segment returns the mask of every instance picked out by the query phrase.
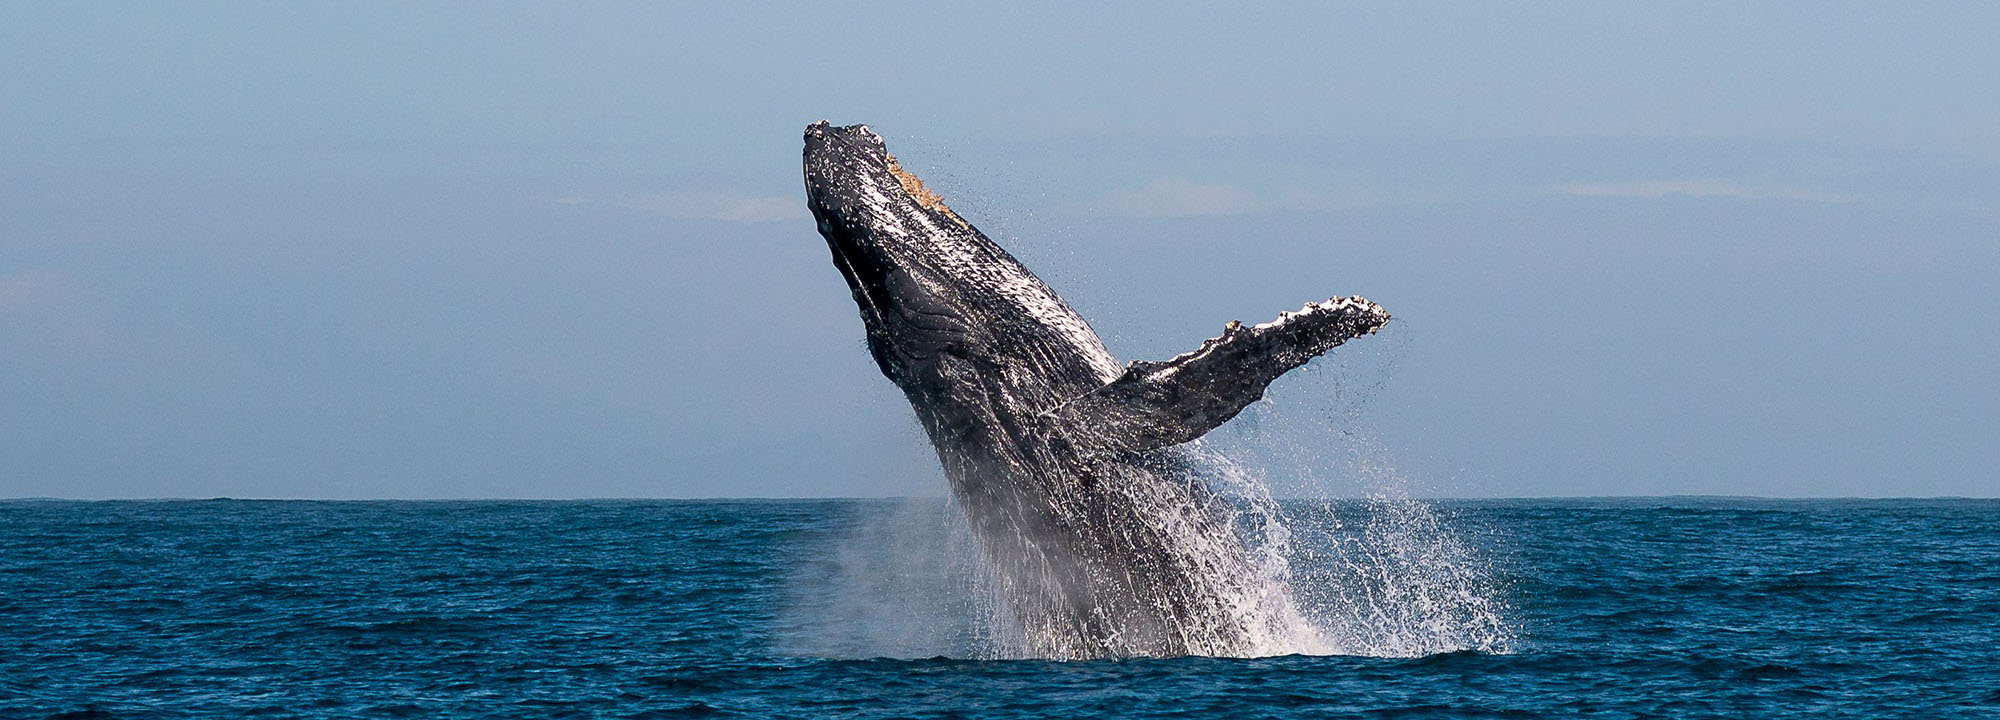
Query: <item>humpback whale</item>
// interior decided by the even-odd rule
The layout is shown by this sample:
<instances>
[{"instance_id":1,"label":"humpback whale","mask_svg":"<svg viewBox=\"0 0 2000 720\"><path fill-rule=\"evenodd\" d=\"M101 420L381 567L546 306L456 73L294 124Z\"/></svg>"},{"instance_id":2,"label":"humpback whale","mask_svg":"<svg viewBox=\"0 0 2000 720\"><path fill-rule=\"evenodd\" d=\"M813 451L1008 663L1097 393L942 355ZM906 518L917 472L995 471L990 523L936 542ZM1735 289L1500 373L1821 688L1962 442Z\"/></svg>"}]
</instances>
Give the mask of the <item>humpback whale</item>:
<instances>
[{"instance_id":1,"label":"humpback whale","mask_svg":"<svg viewBox=\"0 0 2000 720\"><path fill-rule=\"evenodd\" d=\"M1257 325L1230 322L1221 334L1170 360L1120 365L1087 323L1047 285L897 164L881 137L863 125L840 127L821 121L804 130L804 182L809 207L862 316L867 346L883 374L903 391L932 442L956 502L964 512L1031 655L1056 658L1256 654L1303 623L1286 590L1272 591L1234 528L1230 504L1209 486L1203 458L1187 445L1257 401L1271 381L1352 338L1373 332L1390 318L1379 305L1359 297L1332 297Z\"/></svg>"}]
</instances>

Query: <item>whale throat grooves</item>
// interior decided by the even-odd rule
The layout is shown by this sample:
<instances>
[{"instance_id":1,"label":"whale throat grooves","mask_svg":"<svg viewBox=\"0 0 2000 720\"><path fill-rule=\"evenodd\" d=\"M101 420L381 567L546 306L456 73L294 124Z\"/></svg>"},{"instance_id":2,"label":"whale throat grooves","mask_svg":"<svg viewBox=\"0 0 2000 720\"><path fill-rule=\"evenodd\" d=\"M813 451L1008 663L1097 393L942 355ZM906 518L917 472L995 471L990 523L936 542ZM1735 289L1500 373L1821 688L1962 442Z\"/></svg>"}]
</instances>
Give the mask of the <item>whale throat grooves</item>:
<instances>
[{"instance_id":1,"label":"whale throat grooves","mask_svg":"<svg viewBox=\"0 0 2000 720\"><path fill-rule=\"evenodd\" d=\"M833 126L821 121L806 128L803 162L807 203L860 312L868 345L883 374L902 389L925 430L1019 634L1019 654L1052 658L1201 655L1244 656L1315 652L1317 639L1287 584L1281 546L1267 540L1279 518L1267 490L1193 442L1258 400L1272 380L1355 337L1372 333L1390 318L1378 304L1354 296L1312 302L1261 324L1229 323L1218 337L1168 361L1119 364L1081 317L1038 277L957 213L889 154L881 137L865 126Z\"/></svg>"}]
</instances>

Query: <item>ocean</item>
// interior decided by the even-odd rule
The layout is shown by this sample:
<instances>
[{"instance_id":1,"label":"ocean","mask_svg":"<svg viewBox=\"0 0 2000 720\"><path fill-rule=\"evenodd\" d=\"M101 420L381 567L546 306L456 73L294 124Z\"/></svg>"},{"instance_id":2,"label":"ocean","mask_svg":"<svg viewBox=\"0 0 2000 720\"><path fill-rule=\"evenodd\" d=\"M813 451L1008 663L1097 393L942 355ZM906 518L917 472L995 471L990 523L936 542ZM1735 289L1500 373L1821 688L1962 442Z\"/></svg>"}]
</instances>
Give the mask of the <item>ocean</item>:
<instances>
[{"instance_id":1,"label":"ocean","mask_svg":"<svg viewBox=\"0 0 2000 720\"><path fill-rule=\"evenodd\" d=\"M1003 612L944 501L0 501L0 718L900 718L1213 717L2000 718L2000 500L1596 499L1590 500L1284 502L1283 572L1335 654L1044 661L1010 651Z\"/></svg>"}]
</instances>

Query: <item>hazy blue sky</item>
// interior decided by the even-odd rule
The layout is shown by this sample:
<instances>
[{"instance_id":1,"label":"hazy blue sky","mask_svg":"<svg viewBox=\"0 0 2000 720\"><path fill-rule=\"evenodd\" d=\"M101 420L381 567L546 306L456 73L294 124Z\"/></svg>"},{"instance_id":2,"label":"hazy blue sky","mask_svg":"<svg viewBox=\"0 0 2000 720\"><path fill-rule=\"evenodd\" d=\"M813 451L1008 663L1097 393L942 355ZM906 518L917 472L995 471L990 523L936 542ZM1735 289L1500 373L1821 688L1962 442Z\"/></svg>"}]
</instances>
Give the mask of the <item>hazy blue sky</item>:
<instances>
[{"instance_id":1,"label":"hazy blue sky","mask_svg":"<svg viewBox=\"0 0 2000 720\"><path fill-rule=\"evenodd\" d=\"M871 123L912 167L1073 300L1122 357L1162 358L1193 347L1234 318L1254 322L1328 294L1369 295L1397 316L1391 327L1286 380L1213 443L1247 454L1285 491L1350 493L1397 481L1429 494L1479 496L1639 494L2000 495L2000 72L2000 6L1988 3L1308 4L1248 10L1138 3L1089 10L1024 4L481 4L9 3L0 12L0 496L508 497L942 494L943 481L899 394L871 365L853 306L802 206L799 130L814 119Z\"/></svg>"}]
</instances>

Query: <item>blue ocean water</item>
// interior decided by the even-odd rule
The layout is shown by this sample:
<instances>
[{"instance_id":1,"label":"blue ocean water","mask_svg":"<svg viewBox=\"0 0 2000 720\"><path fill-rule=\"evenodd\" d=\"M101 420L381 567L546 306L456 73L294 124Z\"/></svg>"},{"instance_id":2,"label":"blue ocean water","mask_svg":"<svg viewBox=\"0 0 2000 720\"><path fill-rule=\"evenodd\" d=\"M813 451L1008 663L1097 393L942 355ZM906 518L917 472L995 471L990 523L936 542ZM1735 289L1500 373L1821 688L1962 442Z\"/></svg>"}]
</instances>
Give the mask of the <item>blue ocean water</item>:
<instances>
[{"instance_id":1,"label":"blue ocean water","mask_svg":"<svg viewBox=\"0 0 2000 720\"><path fill-rule=\"evenodd\" d=\"M1861 717L2000 718L2000 501L1775 501L1720 499L1637 499L1593 501L1464 501L1423 505L1442 531L1470 550L1505 636L1483 647L1405 657L1309 656L1052 661L980 658L980 604L951 589L950 532L908 520L940 515L899 501L605 502L12 501L0 503L0 718L387 717L679 718L1406 717ZM1369 520L1379 503L1289 503L1300 591L1330 601L1431 603L1421 593L1355 594L1317 584L1393 582L1381 565L1352 562L1367 542L1401 542ZM1350 629L1454 637L1453 614L1381 607L1351 616L1416 620ZM943 657L891 658L914 649Z\"/></svg>"}]
</instances>

